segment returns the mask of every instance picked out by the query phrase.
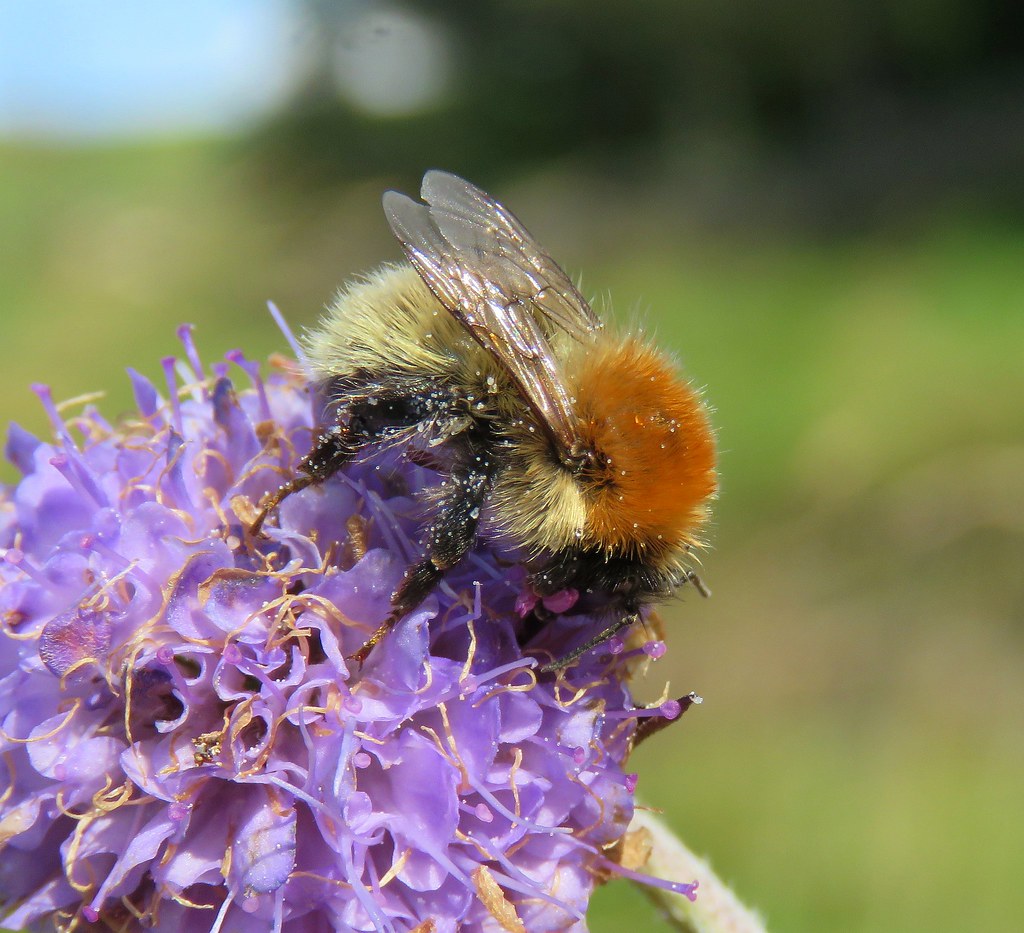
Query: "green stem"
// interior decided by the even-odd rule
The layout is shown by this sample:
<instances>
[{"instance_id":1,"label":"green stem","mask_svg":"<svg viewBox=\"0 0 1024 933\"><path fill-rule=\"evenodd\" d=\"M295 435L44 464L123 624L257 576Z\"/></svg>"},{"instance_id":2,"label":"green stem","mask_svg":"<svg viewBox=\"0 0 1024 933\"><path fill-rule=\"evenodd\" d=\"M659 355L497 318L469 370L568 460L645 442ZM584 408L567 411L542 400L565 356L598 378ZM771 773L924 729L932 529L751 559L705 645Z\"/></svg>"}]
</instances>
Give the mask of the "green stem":
<instances>
[{"instance_id":1,"label":"green stem","mask_svg":"<svg viewBox=\"0 0 1024 933\"><path fill-rule=\"evenodd\" d=\"M673 926L686 933L766 933L766 928L758 916L744 905L711 869L708 863L691 852L651 810L637 808L628 832L643 831L652 849L643 870L657 877L685 883L699 881L695 902L686 897L657 887L642 885L643 892L662 908Z\"/></svg>"}]
</instances>

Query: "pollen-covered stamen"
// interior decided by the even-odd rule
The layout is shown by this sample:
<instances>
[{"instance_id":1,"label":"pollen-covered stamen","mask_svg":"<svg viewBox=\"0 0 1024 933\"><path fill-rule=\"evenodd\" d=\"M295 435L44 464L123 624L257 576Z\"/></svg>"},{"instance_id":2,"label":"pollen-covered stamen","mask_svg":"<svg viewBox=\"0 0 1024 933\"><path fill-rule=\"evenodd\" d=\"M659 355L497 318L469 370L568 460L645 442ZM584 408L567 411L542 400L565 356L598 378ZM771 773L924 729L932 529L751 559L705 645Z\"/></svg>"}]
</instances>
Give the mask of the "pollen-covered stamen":
<instances>
[{"instance_id":1,"label":"pollen-covered stamen","mask_svg":"<svg viewBox=\"0 0 1024 933\"><path fill-rule=\"evenodd\" d=\"M656 706L611 711L604 714L607 719L643 719L649 717L659 717L667 721L671 721L679 717L683 709L682 702L674 699L669 699ZM694 702L699 700L694 693L682 699L686 701L686 709Z\"/></svg>"},{"instance_id":2,"label":"pollen-covered stamen","mask_svg":"<svg viewBox=\"0 0 1024 933\"><path fill-rule=\"evenodd\" d=\"M655 639L644 643L643 648L644 653L653 660L657 660L664 656L667 650L667 647L664 641Z\"/></svg>"},{"instance_id":3,"label":"pollen-covered stamen","mask_svg":"<svg viewBox=\"0 0 1024 933\"><path fill-rule=\"evenodd\" d=\"M693 705L700 705L704 700L697 694L692 692L676 700L668 700L658 706L651 709L652 715L641 719L633 736L633 742L634 746L660 731L675 721L687 710Z\"/></svg>"},{"instance_id":4,"label":"pollen-covered stamen","mask_svg":"<svg viewBox=\"0 0 1024 933\"><path fill-rule=\"evenodd\" d=\"M685 897L693 903L697 900L699 884L698 880L688 883L678 882L661 879L629 869L610 859L602 857L602 864L612 872L616 874L646 886L662 889Z\"/></svg>"},{"instance_id":5,"label":"pollen-covered stamen","mask_svg":"<svg viewBox=\"0 0 1024 933\"><path fill-rule=\"evenodd\" d=\"M607 640L608 654L623 660L644 656L653 661L657 661L667 653L667 644L661 639L649 639L637 647L626 651L626 642L621 636L616 635Z\"/></svg>"}]
</instances>

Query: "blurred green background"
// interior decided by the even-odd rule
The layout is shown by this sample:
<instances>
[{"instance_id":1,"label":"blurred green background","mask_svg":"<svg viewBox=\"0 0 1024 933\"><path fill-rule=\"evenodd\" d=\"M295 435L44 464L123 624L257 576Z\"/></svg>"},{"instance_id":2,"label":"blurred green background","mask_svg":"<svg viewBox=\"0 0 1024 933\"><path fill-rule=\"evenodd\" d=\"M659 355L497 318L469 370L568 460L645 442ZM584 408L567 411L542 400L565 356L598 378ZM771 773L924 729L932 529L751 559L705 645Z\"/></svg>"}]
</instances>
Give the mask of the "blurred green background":
<instances>
[{"instance_id":1,"label":"blurred green background","mask_svg":"<svg viewBox=\"0 0 1024 933\"><path fill-rule=\"evenodd\" d=\"M424 168L442 166L474 180L509 204L585 288L628 322L640 316L674 349L713 403L721 440L722 490L704 570L713 600L684 599L666 609L672 651L650 674L647 693L700 691L706 702L636 752L641 794L779 931L1020 930L1024 907L1024 158L1024 7L987 0L876 2L593 3L580 0L411 4L273 0L157 3L0 0L0 327L4 416L40 433L48 428L29 383L48 381L59 399L105 389L111 417L130 406L125 365L158 377L160 357L178 352L174 327L190 320L207 360L237 345L256 357L286 348L264 307L273 298L295 328L309 325L345 277L400 255L378 208L385 187L415 191ZM616 882L596 896L592 930L666 929L638 891Z\"/></svg>"}]
</instances>

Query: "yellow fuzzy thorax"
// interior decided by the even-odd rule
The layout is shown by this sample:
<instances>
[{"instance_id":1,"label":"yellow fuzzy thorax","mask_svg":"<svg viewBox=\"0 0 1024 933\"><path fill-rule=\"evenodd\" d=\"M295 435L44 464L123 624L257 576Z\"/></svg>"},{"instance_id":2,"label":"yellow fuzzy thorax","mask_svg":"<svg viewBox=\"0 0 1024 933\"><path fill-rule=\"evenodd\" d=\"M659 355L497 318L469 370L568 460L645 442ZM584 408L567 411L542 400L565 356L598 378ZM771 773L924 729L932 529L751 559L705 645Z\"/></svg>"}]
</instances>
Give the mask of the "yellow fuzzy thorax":
<instances>
[{"instance_id":1,"label":"yellow fuzzy thorax","mask_svg":"<svg viewBox=\"0 0 1024 933\"><path fill-rule=\"evenodd\" d=\"M488 503L489 527L534 554L577 548L642 559L661 565L680 562L685 551L699 543L697 536L716 488L714 438L702 399L665 356L639 338L599 331L585 347L559 334L552 337L551 350L574 400L578 444L593 456L587 468L574 474L561 460L507 373L440 303L411 266L386 266L343 289L320 325L304 337L313 382L360 373L408 375L441 379L486 402L499 434L498 465Z\"/></svg>"}]
</instances>

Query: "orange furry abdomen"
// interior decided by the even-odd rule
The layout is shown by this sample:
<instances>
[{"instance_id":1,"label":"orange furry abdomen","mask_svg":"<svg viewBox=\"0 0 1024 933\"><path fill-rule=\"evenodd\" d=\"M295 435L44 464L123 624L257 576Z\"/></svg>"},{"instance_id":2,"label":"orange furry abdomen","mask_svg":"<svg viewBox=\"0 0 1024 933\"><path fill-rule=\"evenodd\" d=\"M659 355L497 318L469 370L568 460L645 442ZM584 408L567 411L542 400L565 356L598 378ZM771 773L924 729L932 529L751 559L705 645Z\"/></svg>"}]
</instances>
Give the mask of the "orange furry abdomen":
<instances>
[{"instance_id":1,"label":"orange furry abdomen","mask_svg":"<svg viewBox=\"0 0 1024 933\"><path fill-rule=\"evenodd\" d=\"M699 543L696 533L708 516L708 503L717 490L715 440L705 405L700 396L658 352L636 339L595 346L577 368L576 394L582 438L598 459L584 481L588 539L609 551L632 554L663 553Z\"/></svg>"}]
</instances>

